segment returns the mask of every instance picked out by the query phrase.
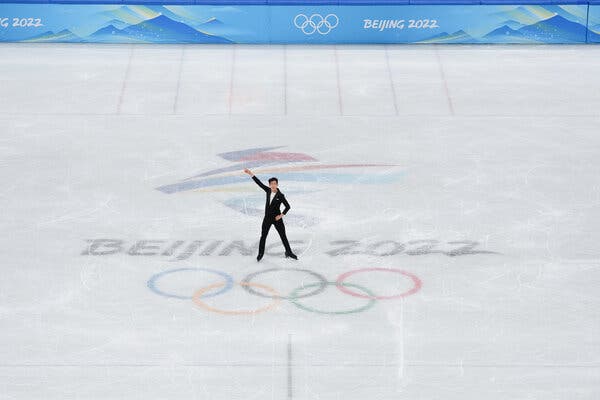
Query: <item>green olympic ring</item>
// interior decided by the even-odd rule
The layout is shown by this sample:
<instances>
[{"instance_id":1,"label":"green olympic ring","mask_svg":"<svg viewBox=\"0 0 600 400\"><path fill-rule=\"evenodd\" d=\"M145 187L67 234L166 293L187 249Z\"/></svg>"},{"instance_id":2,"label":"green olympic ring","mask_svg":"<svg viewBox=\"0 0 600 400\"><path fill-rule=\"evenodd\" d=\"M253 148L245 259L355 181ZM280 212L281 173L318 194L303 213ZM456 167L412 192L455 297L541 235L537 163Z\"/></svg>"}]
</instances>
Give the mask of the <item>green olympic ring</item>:
<instances>
[{"instance_id":1,"label":"green olympic ring","mask_svg":"<svg viewBox=\"0 0 600 400\"><path fill-rule=\"evenodd\" d=\"M331 286L337 286L342 285L346 287L352 287L360 290L368 295L369 302L362 306L354 309L338 311L324 311L301 304L299 300L303 296L299 296L299 292L304 289L314 287L320 286L321 283L310 284L301 286L293 290L288 300L293 303L297 307L305 311L321 314L338 315L357 313L365 311L373 307L376 301L374 293L366 288L356 284L347 283L327 282L326 285Z\"/></svg>"}]
</instances>

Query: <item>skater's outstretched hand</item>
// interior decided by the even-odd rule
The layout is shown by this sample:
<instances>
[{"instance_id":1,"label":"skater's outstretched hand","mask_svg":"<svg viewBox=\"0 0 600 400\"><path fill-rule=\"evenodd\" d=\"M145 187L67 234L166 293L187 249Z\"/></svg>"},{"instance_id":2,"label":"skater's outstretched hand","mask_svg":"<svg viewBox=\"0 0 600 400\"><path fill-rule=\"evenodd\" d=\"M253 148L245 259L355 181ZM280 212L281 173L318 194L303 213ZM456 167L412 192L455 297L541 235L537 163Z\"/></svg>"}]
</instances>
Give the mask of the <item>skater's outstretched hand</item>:
<instances>
[{"instance_id":1,"label":"skater's outstretched hand","mask_svg":"<svg viewBox=\"0 0 600 400\"><path fill-rule=\"evenodd\" d=\"M244 172L247 174L251 176L255 176L254 175L251 170L250 171L247 167L246 169L245 167Z\"/></svg>"}]
</instances>

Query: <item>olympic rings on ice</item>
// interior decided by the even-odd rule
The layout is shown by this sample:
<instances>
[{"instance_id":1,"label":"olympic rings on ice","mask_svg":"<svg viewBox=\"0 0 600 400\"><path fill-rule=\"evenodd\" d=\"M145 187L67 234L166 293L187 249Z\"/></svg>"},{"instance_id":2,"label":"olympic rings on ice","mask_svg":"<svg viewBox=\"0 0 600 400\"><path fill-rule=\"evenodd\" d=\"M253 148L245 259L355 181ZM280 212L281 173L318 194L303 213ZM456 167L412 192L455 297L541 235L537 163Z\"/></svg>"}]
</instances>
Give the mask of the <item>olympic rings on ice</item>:
<instances>
[{"instance_id":1,"label":"olympic rings on ice","mask_svg":"<svg viewBox=\"0 0 600 400\"><path fill-rule=\"evenodd\" d=\"M239 282L235 283L233 277L226 272L203 268L178 268L161 272L154 275L147 282L147 287L156 294L166 297L187 300L191 299L196 306L210 312L227 315L251 315L270 310L278 306L282 300L287 300L299 309L314 313L335 315L356 313L368 310L378 301L404 298L419 291L423 285L421 281L415 274L394 268L365 268L348 271L342 274L334 281L329 281L321 274L311 270L299 268L271 268L250 273ZM382 272L398 274L410 279L412 283L411 288L401 293L386 295L377 294L362 285L347 282L352 276L369 272ZM158 282L166 276L176 273L198 271L207 272L221 278L222 282L212 283L198 289L190 296L177 293L172 293L159 288ZM231 310L216 308L206 303L204 299L215 297L230 291L235 285L239 285L248 293L254 296L265 298L271 301L265 306L254 309ZM338 290L347 295L368 300L365 304L354 308L342 310L331 310L312 307L303 303L303 299L319 295L331 286L335 286ZM291 271L302 273L314 278L292 290L288 295L281 294L273 287L252 281L266 274Z\"/></svg>"}]
</instances>

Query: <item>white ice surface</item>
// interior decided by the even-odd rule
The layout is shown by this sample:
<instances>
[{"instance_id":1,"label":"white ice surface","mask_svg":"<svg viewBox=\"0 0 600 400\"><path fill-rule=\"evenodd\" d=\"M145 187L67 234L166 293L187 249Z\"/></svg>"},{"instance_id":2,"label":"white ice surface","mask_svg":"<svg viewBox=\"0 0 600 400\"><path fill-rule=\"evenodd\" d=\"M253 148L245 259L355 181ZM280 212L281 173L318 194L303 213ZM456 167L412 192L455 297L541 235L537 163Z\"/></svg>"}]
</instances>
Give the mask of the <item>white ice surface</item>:
<instances>
[{"instance_id":1,"label":"white ice surface","mask_svg":"<svg viewBox=\"0 0 600 400\"><path fill-rule=\"evenodd\" d=\"M0 280L0 399L224 399L423 399L434 400L599 399L600 387L600 46L476 46L324 47L32 45L0 45L0 231L2 235L2 276ZM346 315L319 315L300 310L285 299L276 309L250 316L219 315L199 308L190 300L166 299L149 290L146 283L153 274L180 267L212 268L229 273L237 280L254 271L278 267L311 269L333 280L342 272L364 267L399 268L419 276L422 290L400 300L381 300L364 312ZM234 164L219 157L219 153L265 146L286 146L276 151L305 153L325 164L364 163L398 164L378 171L358 168L355 183L334 183L316 171L314 182L279 182L293 207L288 217L303 216L314 223L286 225L300 261L284 260L275 230L266 242L274 246L259 265L254 258L261 218L228 208L223 202L241 194L251 207L262 207L263 197L252 182L221 187L242 191L191 191L167 195L154 189L200 173ZM129 248L138 240L164 240L161 250L175 241L243 241L253 254L193 255L184 260L158 255L84 255L88 239L122 239ZM407 281L381 271L356 276L354 282L383 295L407 289ZM443 253L410 255L416 240L439 240L436 248L448 252L460 241L478 241L476 249L495 253L450 256ZM366 302L330 288L302 303L330 310L361 306ZM237 288L205 302L229 309L261 307L269 302ZM163 281L162 289L189 293L220 280L209 274L193 274ZM279 272L255 279L287 293L311 278L296 272ZM391 257L363 253L369 245L386 239L406 244L405 250ZM332 256L333 240L360 240L361 254ZM401 178L375 186L368 181L400 171ZM263 180L272 174L255 169Z\"/></svg>"}]
</instances>

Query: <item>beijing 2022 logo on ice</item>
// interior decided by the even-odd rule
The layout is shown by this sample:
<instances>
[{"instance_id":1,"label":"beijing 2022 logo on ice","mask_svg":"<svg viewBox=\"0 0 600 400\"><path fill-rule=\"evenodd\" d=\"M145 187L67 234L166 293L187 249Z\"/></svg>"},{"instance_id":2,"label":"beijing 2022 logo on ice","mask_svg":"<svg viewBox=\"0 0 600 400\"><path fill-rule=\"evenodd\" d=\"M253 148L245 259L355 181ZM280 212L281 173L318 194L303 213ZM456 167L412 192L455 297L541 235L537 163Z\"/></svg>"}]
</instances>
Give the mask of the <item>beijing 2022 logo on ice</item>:
<instances>
[{"instance_id":1,"label":"beijing 2022 logo on ice","mask_svg":"<svg viewBox=\"0 0 600 400\"><path fill-rule=\"evenodd\" d=\"M318 33L322 35L327 35L338 26L339 20L338 16L334 14L330 14L323 16L320 14L313 14L309 16L303 14L299 14L294 17L293 23L296 28L300 30L306 35L311 35L315 33Z\"/></svg>"},{"instance_id":2,"label":"beijing 2022 logo on ice","mask_svg":"<svg viewBox=\"0 0 600 400\"><path fill-rule=\"evenodd\" d=\"M174 194L190 191L227 193L229 197L220 200L225 206L243 214L253 216L261 216L265 213L261 207L264 202L263 196L254 190L251 195L231 196L235 192L249 192L248 186L252 185L242 172L243 168L252 168L256 174L271 174L288 183L299 182L316 182L325 189L328 184L357 185L377 185L395 183L404 176L404 170L397 164L374 163L337 163L333 164L323 163L308 154L301 153L272 151L285 146L246 149L217 154L222 158L235 164L195 174L178 182L161 186L156 189L166 194ZM286 222L294 225L311 226L319 223L316 217L294 213L286 216ZM293 196L316 192L314 185L298 185L285 192Z\"/></svg>"},{"instance_id":3,"label":"beijing 2022 logo on ice","mask_svg":"<svg viewBox=\"0 0 600 400\"><path fill-rule=\"evenodd\" d=\"M253 271L244 270L241 279L236 279L234 273L214 267L196 266L175 267L152 274L146 282L147 288L156 295L165 298L191 301L195 307L207 312L225 315L253 315L274 309L284 302L290 303L301 311L319 314L336 315L360 313L370 309L378 302L401 300L420 291L423 284L418 275L395 266L353 265L350 269L331 275L323 273L322 263L318 269L306 268L269 268ZM245 215L262 217L263 194L230 197L234 192L256 192L254 186L242 172L243 168L251 168L258 174L276 175L290 185L291 190L285 190L289 194L307 194L314 198L315 191L330 189L330 185L373 185L393 184L404 177L404 169L395 164L373 163L324 163L307 154L291 152L273 151L284 146L245 149L218 154L228 165L198 173L182 180L155 188L162 193L173 194L190 191L219 193L215 197L225 205ZM256 245L249 246L242 240L203 239L199 240L154 240L145 238L130 245L126 239L87 239L88 244L81 255L98 256L172 257L169 262L191 261L192 256L228 256L236 252L243 256L253 255ZM389 239L372 242L345 239L329 241L333 247L323 253L332 257L356 256L362 254L374 257L438 255L442 254L450 257L480 254L498 254L492 251L476 249L478 242L468 240L450 241L444 244L436 239L410 240L404 243ZM238 295L230 293L233 289L259 301L259 306L246 302L241 309L230 304ZM302 225L317 224L316 219L295 214L286 217L285 221ZM344 295L344 304L333 304L318 296L326 291ZM287 274L286 279L277 279L280 274ZM305 182L318 182L317 188Z\"/></svg>"}]
</instances>

